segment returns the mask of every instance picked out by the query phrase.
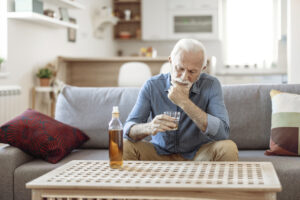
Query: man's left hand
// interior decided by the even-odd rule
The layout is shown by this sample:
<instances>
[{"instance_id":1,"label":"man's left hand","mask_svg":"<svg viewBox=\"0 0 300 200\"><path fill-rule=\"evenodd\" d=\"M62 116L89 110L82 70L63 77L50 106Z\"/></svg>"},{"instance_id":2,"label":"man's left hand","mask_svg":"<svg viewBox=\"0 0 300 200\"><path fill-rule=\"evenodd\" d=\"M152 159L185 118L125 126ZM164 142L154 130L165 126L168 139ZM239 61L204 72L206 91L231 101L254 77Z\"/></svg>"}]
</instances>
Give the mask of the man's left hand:
<instances>
[{"instance_id":1,"label":"man's left hand","mask_svg":"<svg viewBox=\"0 0 300 200\"><path fill-rule=\"evenodd\" d=\"M189 99L189 91L191 87L191 84L187 84L173 83L173 84L168 91L168 97L172 102L180 107L181 107L182 104L186 103Z\"/></svg>"}]
</instances>

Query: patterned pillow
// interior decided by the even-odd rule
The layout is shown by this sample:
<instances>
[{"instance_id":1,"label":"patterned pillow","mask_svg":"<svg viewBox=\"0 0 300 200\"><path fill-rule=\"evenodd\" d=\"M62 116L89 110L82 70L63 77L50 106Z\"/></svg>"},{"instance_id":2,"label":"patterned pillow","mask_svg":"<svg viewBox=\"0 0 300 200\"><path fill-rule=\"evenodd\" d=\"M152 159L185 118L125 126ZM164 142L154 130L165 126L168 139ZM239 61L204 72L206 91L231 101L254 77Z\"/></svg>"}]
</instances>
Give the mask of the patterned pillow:
<instances>
[{"instance_id":1,"label":"patterned pillow","mask_svg":"<svg viewBox=\"0 0 300 200\"><path fill-rule=\"evenodd\" d=\"M296 156L300 155L300 137L299 139L300 131L300 95L288 93L284 93L276 90L271 90L270 94L272 101L272 122L270 142L270 150L265 151L265 155L283 155Z\"/></svg>"},{"instance_id":2,"label":"patterned pillow","mask_svg":"<svg viewBox=\"0 0 300 200\"><path fill-rule=\"evenodd\" d=\"M30 109L8 122L4 124L0 127L0 143L6 143L16 147L33 156L39 158L41 158L51 163L56 163L67 155L74 149L80 146L89 139L83 132L78 129L62 123L51 118L45 115Z\"/></svg>"}]
</instances>

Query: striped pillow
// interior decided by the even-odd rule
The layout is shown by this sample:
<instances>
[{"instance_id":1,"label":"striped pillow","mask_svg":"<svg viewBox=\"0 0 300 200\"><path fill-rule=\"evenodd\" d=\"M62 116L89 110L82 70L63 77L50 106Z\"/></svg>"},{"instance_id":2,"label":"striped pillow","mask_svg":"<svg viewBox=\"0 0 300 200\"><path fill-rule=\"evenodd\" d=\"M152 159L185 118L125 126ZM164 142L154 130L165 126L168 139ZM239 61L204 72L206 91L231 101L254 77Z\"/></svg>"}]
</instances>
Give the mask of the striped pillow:
<instances>
[{"instance_id":1,"label":"striped pillow","mask_svg":"<svg viewBox=\"0 0 300 200\"><path fill-rule=\"evenodd\" d=\"M271 90L270 94L272 101L272 122L270 142L270 149L265 152L265 155L281 155L296 156L300 155L300 136L299 138L300 132L300 95L297 94L285 93L275 90Z\"/></svg>"}]
</instances>

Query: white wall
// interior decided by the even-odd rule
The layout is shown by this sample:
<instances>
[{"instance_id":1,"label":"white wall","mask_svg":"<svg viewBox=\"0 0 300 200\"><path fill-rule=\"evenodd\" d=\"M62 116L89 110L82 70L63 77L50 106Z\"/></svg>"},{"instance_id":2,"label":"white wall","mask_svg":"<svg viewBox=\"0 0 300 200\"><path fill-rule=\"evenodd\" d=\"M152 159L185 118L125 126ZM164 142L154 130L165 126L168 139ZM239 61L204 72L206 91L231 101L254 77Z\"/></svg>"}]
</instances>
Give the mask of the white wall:
<instances>
[{"instance_id":1,"label":"white wall","mask_svg":"<svg viewBox=\"0 0 300 200\"><path fill-rule=\"evenodd\" d=\"M7 32L5 27L7 27L6 14L7 5L7 1L0 1L0 57L6 59L7 55L7 50L6 52L7 46Z\"/></svg>"},{"instance_id":2,"label":"white wall","mask_svg":"<svg viewBox=\"0 0 300 200\"><path fill-rule=\"evenodd\" d=\"M114 54L114 43L112 37L112 27L106 28L104 35L104 39L97 39L93 37L93 33L91 15L96 7L111 6L111 0L84 0L80 1L87 7L83 10L69 10L69 15L77 19L79 26L77 33L77 39L76 43L67 42L67 29L65 28L56 29L41 25L14 19L8 19L8 45L6 69L11 74L6 78L0 78L0 85L18 85L22 86L23 98L22 107L25 109L31 105L31 88L37 84L37 79L35 76L37 69L44 66L49 62L55 60L57 56L88 57L97 57L110 56ZM12 10L13 0L8 0L8 10Z\"/></svg>"},{"instance_id":3,"label":"white wall","mask_svg":"<svg viewBox=\"0 0 300 200\"><path fill-rule=\"evenodd\" d=\"M300 1L298 0L288 0L288 32L287 36L288 44L288 82L291 83L300 83L300 58L299 54L300 50L300 20L299 22L300 16Z\"/></svg>"}]
</instances>

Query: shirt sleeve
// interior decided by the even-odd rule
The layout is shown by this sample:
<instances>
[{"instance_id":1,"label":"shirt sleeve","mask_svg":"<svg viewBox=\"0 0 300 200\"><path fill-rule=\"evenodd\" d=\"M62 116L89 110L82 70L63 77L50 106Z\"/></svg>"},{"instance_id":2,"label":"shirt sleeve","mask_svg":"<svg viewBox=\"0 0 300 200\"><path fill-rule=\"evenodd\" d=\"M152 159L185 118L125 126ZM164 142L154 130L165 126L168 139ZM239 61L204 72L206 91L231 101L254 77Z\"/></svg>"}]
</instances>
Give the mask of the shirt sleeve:
<instances>
[{"instance_id":1,"label":"shirt sleeve","mask_svg":"<svg viewBox=\"0 0 300 200\"><path fill-rule=\"evenodd\" d=\"M220 83L216 78L213 82L210 93L208 106L206 111L207 113L207 121L208 123L206 131L203 133L214 140L220 140L227 139L229 136L230 128L229 123L229 119L227 110L225 106L222 88Z\"/></svg>"},{"instance_id":2,"label":"shirt sleeve","mask_svg":"<svg viewBox=\"0 0 300 200\"><path fill-rule=\"evenodd\" d=\"M150 81L147 81L143 86L140 91L136 102L125 123L123 131L123 136L130 141L134 141L133 139L129 137L129 133L132 126L136 124L142 123L146 123L149 117L151 108L151 103L150 99L151 95L150 90Z\"/></svg>"}]
</instances>

